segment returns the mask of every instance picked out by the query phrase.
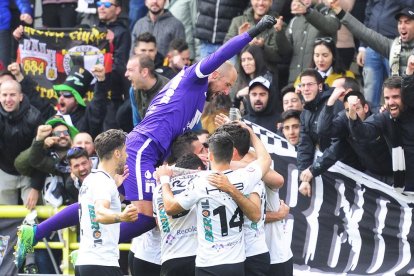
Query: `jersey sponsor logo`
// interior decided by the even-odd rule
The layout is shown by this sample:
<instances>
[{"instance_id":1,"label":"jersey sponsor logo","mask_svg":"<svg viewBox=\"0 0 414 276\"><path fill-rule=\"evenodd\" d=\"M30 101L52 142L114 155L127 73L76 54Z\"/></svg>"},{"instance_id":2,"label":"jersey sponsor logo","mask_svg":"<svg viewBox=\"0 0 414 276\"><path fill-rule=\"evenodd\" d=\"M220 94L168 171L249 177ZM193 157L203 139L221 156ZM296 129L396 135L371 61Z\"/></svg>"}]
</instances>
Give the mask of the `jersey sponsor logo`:
<instances>
[{"instance_id":1,"label":"jersey sponsor logo","mask_svg":"<svg viewBox=\"0 0 414 276\"><path fill-rule=\"evenodd\" d=\"M212 242L214 241L214 239L212 231L212 225L210 215L210 207L209 200L207 199L204 200L206 201L201 201L202 212L203 218L203 223L205 240Z\"/></svg>"},{"instance_id":2,"label":"jersey sponsor logo","mask_svg":"<svg viewBox=\"0 0 414 276\"><path fill-rule=\"evenodd\" d=\"M156 181L152 179L147 179L149 180L145 180L145 192L148 193L153 193L154 188L155 190L156 185Z\"/></svg>"},{"instance_id":3,"label":"jersey sponsor logo","mask_svg":"<svg viewBox=\"0 0 414 276\"><path fill-rule=\"evenodd\" d=\"M88 204L88 208L90 219L92 232L93 242L94 242L94 246L98 245L102 245L102 238L101 240L102 233L101 233L99 224L96 220L96 217L95 210L93 205Z\"/></svg>"},{"instance_id":4,"label":"jersey sponsor logo","mask_svg":"<svg viewBox=\"0 0 414 276\"><path fill-rule=\"evenodd\" d=\"M145 175L146 180L147 179L151 179L152 177L152 173L148 170L147 170L144 175Z\"/></svg>"},{"instance_id":5,"label":"jersey sponsor logo","mask_svg":"<svg viewBox=\"0 0 414 276\"><path fill-rule=\"evenodd\" d=\"M191 227L181 230L182 229L177 230L176 234L177 236L190 234L195 233L197 232L197 228L195 226L191 226Z\"/></svg>"}]
</instances>

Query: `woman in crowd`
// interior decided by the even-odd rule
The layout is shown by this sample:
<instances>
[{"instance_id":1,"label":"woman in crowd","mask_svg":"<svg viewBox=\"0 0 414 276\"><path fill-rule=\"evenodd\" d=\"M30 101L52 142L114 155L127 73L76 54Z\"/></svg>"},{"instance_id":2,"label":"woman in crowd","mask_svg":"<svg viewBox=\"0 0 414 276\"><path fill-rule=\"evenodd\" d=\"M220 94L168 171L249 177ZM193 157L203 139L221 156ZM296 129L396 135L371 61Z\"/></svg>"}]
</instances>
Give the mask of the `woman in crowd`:
<instances>
[{"instance_id":1,"label":"woman in crowd","mask_svg":"<svg viewBox=\"0 0 414 276\"><path fill-rule=\"evenodd\" d=\"M309 68L315 68L321 75L325 80L325 84L331 86L335 79L342 77L350 77L355 78L355 76L350 70L346 70L340 57L337 53L337 49L334 42L333 38L329 37L324 37L320 38L316 38L313 51L313 60ZM295 86L297 89L299 82L299 78L297 78L295 82Z\"/></svg>"},{"instance_id":2,"label":"woman in crowd","mask_svg":"<svg viewBox=\"0 0 414 276\"><path fill-rule=\"evenodd\" d=\"M248 94L248 86L250 81L259 76L262 76L269 80L271 84L271 90L275 95L278 103L278 107L281 107L280 93L278 87L278 79L276 74L268 69L265 63L263 49L258 46L253 45L249 45L244 48L241 53L240 58L241 56L238 66L238 77L236 83L233 88L230 94L233 102L233 106L240 108L243 115L243 110L246 105L240 107L240 104Z\"/></svg>"}]
</instances>

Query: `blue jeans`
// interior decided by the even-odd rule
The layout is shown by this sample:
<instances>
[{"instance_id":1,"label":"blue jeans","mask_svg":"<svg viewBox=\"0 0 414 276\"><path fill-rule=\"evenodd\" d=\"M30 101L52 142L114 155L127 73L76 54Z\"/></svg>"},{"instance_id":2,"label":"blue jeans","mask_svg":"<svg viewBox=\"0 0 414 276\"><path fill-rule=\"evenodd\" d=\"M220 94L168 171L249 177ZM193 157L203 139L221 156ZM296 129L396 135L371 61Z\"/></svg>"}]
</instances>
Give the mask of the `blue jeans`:
<instances>
[{"instance_id":1,"label":"blue jeans","mask_svg":"<svg viewBox=\"0 0 414 276\"><path fill-rule=\"evenodd\" d=\"M200 47L199 45L200 51L200 59L201 59L209 55L217 50L221 45L222 44L213 44L206 41L200 41Z\"/></svg>"},{"instance_id":2,"label":"blue jeans","mask_svg":"<svg viewBox=\"0 0 414 276\"><path fill-rule=\"evenodd\" d=\"M382 86L384 80L389 76L389 65L388 60L370 48L366 48L365 59L365 63L363 68L364 88L364 95L367 101L371 103L371 108L378 108L381 104Z\"/></svg>"},{"instance_id":3,"label":"blue jeans","mask_svg":"<svg viewBox=\"0 0 414 276\"><path fill-rule=\"evenodd\" d=\"M129 20L130 24L129 26L131 31L132 31L135 24L138 20L146 15L148 11L147 7L145 5L145 1L143 0L130 0L129 3Z\"/></svg>"}]
</instances>

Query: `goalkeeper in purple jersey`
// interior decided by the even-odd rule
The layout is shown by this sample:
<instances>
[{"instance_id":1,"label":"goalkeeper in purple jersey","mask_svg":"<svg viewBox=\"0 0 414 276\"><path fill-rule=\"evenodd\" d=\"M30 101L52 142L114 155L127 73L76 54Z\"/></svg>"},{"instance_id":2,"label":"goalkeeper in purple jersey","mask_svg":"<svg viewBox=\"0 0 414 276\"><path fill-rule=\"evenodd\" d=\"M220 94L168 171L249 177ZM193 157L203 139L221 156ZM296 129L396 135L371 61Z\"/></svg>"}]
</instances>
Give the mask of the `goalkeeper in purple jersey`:
<instances>
[{"instance_id":1,"label":"goalkeeper in purple jersey","mask_svg":"<svg viewBox=\"0 0 414 276\"><path fill-rule=\"evenodd\" d=\"M127 138L127 164L129 168L129 176L124 182L126 199L131 201L138 209L139 215L137 222L130 225L137 236L155 226L155 222L152 216L152 194L156 184L154 176L155 168L163 163L168 155L172 141L179 135L195 126L200 119L205 102L220 94L228 95L237 78L237 72L233 65L226 61L238 53L255 37L263 31L274 26L276 18L266 15L258 24L247 32L234 37L222 46L215 52L193 65L182 70L156 95L149 106L144 119L129 134ZM139 81L140 65L137 58L133 57L128 61L126 76L134 87L134 82Z\"/></svg>"}]
</instances>

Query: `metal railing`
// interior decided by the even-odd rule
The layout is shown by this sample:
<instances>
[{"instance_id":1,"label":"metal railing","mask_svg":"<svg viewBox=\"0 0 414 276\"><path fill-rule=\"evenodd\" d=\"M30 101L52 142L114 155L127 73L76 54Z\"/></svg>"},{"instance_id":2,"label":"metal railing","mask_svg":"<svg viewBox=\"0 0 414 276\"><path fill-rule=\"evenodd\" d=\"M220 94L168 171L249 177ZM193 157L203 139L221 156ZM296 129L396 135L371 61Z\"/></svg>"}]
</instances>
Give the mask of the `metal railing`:
<instances>
[{"instance_id":1,"label":"metal railing","mask_svg":"<svg viewBox=\"0 0 414 276\"><path fill-rule=\"evenodd\" d=\"M72 251L79 249L79 244L77 241L77 232L75 227L68 228L62 229L62 234L63 242L47 242L47 244L39 241L34 248L37 249L46 249L48 248L58 250L62 250L62 261L60 267L63 274L67 275L74 274L74 269L70 262L69 256ZM19 205L0 205L0 218L24 218L31 212L23 206ZM55 208L51 206L36 206L37 218L46 219L52 216L62 210L65 206L59 208ZM127 251L131 248L129 243L118 244L121 251Z\"/></svg>"}]
</instances>

